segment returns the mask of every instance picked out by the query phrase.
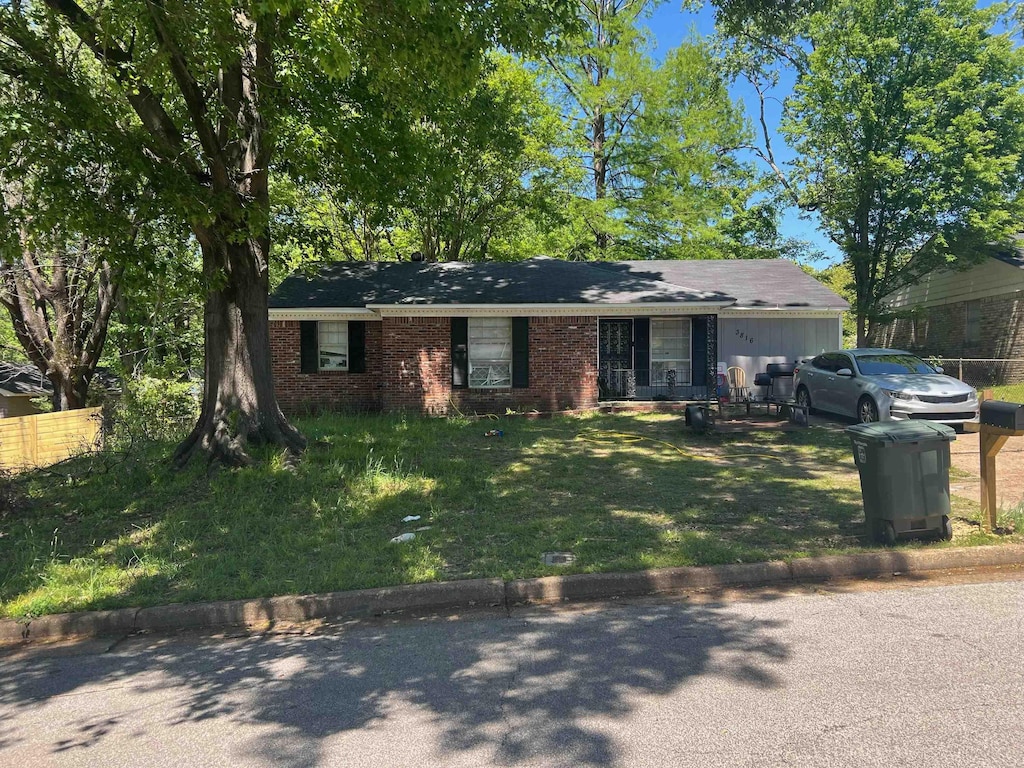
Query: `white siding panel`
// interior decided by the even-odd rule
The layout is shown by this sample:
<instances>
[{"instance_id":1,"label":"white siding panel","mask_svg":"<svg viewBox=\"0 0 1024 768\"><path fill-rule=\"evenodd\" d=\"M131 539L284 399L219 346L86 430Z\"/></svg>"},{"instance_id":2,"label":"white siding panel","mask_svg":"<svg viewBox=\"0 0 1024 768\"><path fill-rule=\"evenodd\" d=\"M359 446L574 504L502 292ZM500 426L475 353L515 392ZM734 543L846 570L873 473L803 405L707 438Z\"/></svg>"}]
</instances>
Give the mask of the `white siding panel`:
<instances>
[{"instance_id":1,"label":"white siding panel","mask_svg":"<svg viewBox=\"0 0 1024 768\"><path fill-rule=\"evenodd\" d=\"M744 370L748 386L752 386L754 375L759 372L764 372L769 363L795 362L799 358L813 356L823 351L836 349L841 336L841 318L732 318L724 317L719 319L719 361L724 361L729 367L736 366Z\"/></svg>"},{"instance_id":2,"label":"white siding panel","mask_svg":"<svg viewBox=\"0 0 1024 768\"><path fill-rule=\"evenodd\" d=\"M931 306L955 303L1024 291L1024 270L995 259L990 259L964 272L950 271L936 271L926 276L917 284L900 290L890 296L886 302L892 308L912 306Z\"/></svg>"}]
</instances>

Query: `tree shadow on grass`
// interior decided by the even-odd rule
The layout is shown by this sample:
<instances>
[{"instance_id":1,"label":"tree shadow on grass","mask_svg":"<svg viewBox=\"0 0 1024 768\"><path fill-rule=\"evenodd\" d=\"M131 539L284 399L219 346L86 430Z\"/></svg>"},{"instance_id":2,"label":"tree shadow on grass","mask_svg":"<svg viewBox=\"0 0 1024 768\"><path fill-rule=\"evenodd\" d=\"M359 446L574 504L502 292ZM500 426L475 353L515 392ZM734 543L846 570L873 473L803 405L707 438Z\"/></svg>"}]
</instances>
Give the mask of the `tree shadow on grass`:
<instances>
[{"instance_id":1,"label":"tree shadow on grass","mask_svg":"<svg viewBox=\"0 0 1024 768\"><path fill-rule=\"evenodd\" d=\"M5 744L59 752L89 747L94 759L102 759L104 739L115 734L121 749L131 736L141 744L180 743L168 733L177 727L206 722L216 733L180 729L188 738L229 739L222 759L297 767L313 765L337 749L354 765L373 753L390 764L523 765L542 760L565 766L623 765L627 745L619 743L601 722L634 714L641 702L670 695L695 678L716 677L738 694L779 687L781 669L789 656L781 623L735 607L664 602L641 603L581 612L517 611L507 620L490 616L458 620L361 624L310 637L272 635L222 641L191 638L128 641L111 653L68 657L37 655L5 660L0 695ZM101 692L112 687L119 692L111 697Z\"/></svg>"},{"instance_id":2,"label":"tree shadow on grass","mask_svg":"<svg viewBox=\"0 0 1024 768\"><path fill-rule=\"evenodd\" d=\"M327 417L304 423L312 448L294 473L274 464L237 471L171 473L144 456L118 474L90 477L69 488L40 487L38 508L18 522L0 542L0 600L11 600L43 585L63 584L63 595L42 604L48 612L353 589L439 579L484 577L514 578L564 572L542 565L543 552L569 550L578 556L569 572L744 561L832 551L858 545L862 527L858 487L848 478L838 485L828 479L837 467L850 476L851 458L827 435L704 437L682 429L680 418L621 414L580 419L504 420L502 438L484 437L492 423L392 417ZM593 443L579 438L593 427L651 439ZM390 544L392 536L415 531L417 539L406 545Z\"/></svg>"}]
</instances>

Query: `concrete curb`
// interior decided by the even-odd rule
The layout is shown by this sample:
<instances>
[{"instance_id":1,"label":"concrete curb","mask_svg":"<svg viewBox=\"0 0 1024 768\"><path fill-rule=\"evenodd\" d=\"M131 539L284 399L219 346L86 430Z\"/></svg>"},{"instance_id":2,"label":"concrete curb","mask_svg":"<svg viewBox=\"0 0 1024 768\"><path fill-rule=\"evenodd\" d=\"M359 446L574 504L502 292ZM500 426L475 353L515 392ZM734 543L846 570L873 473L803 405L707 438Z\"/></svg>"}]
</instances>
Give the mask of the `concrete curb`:
<instances>
[{"instance_id":1,"label":"concrete curb","mask_svg":"<svg viewBox=\"0 0 1024 768\"><path fill-rule=\"evenodd\" d=\"M436 611L459 608L615 598L741 586L818 582L839 578L859 578L967 568L1024 565L1024 545L997 545L993 546L932 550L886 551L758 563L657 569L630 573L579 574L515 580L483 579L430 583L331 593L124 609L50 615L23 621L0 619L0 647L36 640L46 641L126 635L136 632L170 632L179 630L270 626L276 623L375 616L398 611Z\"/></svg>"}]
</instances>

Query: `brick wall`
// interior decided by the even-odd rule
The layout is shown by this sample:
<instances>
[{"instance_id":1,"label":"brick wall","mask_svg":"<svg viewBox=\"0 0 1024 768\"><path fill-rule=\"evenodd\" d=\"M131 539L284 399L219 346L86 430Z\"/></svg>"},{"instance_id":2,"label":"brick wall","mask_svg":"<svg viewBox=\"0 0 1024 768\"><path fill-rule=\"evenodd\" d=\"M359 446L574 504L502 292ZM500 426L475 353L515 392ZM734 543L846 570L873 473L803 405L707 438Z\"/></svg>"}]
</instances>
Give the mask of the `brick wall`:
<instances>
[{"instance_id":1,"label":"brick wall","mask_svg":"<svg viewBox=\"0 0 1024 768\"><path fill-rule=\"evenodd\" d=\"M328 371L309 374L301 373L300 325L298 321L270 321L270 341L275 389L282 408L287 414L312 410L381 410L381 323L374 321L366 322L366 372Z\"/></svg>"},{"instance_id":2,"label":"brick wall","mask_svg":"<svg viewBox=\"0 0 1024 768\"><path fill-rule=\"evenodd\" d=\"M411 317L384 317L382 321L382 355L383 359L382 404L384 410L410 410L433 414L443 414L448 412L448 396L451 390L451 331L449 318Z\"/></svg>"},{"instance_id":3,"label":"brick wall","mask_svg":"<svg viewBox=\"0 0 1024 768\"><path fill-rule=\"evenodd\" d=\"M549 410L587 407L597 405L597 319L593 317L531 317L529 323L529 388L474 389L451 389L451 318L384 318L379 322L366 323L366 374L331 372L304 375L300 371L299 323L294 321L271 321L271 344L276 388L281 405L288 413L312 408L339 409L408 410L433 414L448 414L454 405L464 413L504 412L507 408Z\"/></svg>"},{"instance_id":4,"label":"brick wall","mask_svg":"<svg viewBox=\"0 0 1024 768\"><path fill-rule=\"evenodd\" d=\"M966 337L967 302L916 309L913 318L901 318L877 329L871 343L880 346L899 348L930 356L957 358L1024 358L1024 300L1013 296L980 298L980 327L979 342L969 342Z\"/></svg>"}]
</instances>

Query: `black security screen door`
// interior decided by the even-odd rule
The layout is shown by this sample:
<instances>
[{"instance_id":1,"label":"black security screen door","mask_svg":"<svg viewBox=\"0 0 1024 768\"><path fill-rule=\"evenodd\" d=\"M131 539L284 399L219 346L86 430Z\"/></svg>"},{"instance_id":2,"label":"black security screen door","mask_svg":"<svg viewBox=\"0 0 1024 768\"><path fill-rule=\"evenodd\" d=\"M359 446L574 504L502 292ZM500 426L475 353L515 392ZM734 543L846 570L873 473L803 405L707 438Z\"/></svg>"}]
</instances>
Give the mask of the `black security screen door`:
<instances>
[{"instance_id":1,"label":"black security screen door","mask_svg":"<svg viewBox=\"0 0 1024 768\"><path fill-rule=\"evenodd\" d=\"M599 381L601 397L605 399L613 398L631 398L636 396L636 379L633 367L633 319L622 320L600 320L599 325Z\"/></svg>"}]
</instances>

